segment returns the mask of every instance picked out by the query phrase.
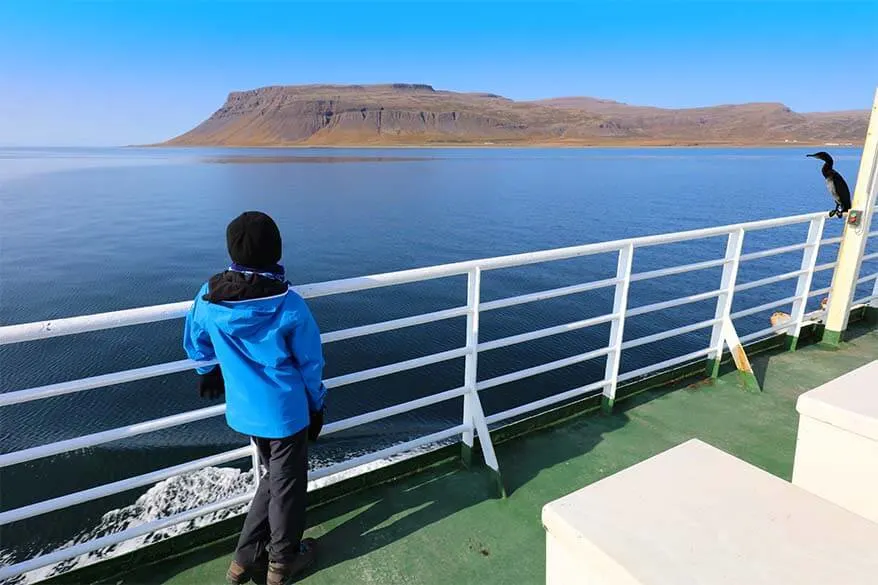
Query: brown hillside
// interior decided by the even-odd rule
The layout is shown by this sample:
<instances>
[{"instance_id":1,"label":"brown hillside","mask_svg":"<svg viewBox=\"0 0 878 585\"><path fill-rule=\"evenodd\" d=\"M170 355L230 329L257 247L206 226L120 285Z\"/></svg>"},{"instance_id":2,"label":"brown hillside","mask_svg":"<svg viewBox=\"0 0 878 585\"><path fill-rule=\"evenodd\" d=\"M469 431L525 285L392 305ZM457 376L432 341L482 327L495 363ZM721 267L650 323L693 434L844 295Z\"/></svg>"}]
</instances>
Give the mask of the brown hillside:
<instances>
[{"instance_id":1,"label":"brown hillside","mask_svg":"<svg viewBox=\"0 0 878 585\"><path fill-rule=\"evenodd\" d=\"M741 143L781 143L787 140L808 143L836 142L861 144L864 140L868 119L868 110L857 111L797 114L782 103L754 103L683 109L667 109L644 106L634 106L613 101L574 97L546 100L535 103L569 110L586 111L600 115L625 128L651 136L682 140L696 140Z\"/></svg>"},{"instance_id":2,"label":"brown hillside","mask_svg":"<svg viewBox=\"0 0 878 585\"><path fill-rule=\"evenodd\" d=\"M395 84L363 86L277 86L230 93L225 104L203 123L165 145L216 145L239 146L311 145L510 144L775 144L795 141L805 143L863 143L867 121L867 111L808 114L798 114L781 104L746 104L675 110L627 105L612 101L578 97L519 103L493 94L438 91L428 85Z\"/></svg>"}]
</instances>

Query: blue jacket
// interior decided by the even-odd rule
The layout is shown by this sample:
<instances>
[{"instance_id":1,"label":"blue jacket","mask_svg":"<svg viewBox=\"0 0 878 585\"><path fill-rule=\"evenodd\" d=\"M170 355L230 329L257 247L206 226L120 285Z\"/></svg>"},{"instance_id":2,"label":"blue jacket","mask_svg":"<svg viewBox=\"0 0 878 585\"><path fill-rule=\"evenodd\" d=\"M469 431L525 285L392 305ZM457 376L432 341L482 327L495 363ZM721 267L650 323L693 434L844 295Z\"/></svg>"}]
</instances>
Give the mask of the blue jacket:
<instances>
[{"instance_id":1,"label":"blue jacket","mask_svg":"<svg viewBox=\"0 0 878 585\"><path fill-rule=\"evenodd\" d=\"M206 283L200 290L186 319L183 346L190 359L198 361L217 360L221 366L226 390L226 416L229 426L240 433L260 438L283 438L293 435L309 425L309 413L323 408L326 390L322 383L323 358L319 330L304 300L292 290L280 295L244 301L209 303L201 298L207 291ZM198 368L200 375L209 372L213 367Z\"/></svg>"}]
</instances>

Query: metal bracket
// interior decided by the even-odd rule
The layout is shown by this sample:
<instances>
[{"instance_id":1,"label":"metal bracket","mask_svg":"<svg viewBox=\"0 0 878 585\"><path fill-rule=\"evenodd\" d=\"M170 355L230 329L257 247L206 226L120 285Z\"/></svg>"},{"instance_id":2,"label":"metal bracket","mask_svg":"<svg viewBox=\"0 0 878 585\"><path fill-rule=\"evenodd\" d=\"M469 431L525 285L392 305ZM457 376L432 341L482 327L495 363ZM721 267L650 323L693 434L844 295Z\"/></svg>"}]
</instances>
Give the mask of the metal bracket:
<instances>
[{"instance_id":1,"label":"metal bracket","mask_svg":"<svg viewBox=\"0 0 878 585\"><path fill-rule=\"evenodd\" d=\"M861 225L863 212L860 210L855 210L853 209L847 212L847 224L853 227L858 227Z\"/></svg>"}]
</instances>

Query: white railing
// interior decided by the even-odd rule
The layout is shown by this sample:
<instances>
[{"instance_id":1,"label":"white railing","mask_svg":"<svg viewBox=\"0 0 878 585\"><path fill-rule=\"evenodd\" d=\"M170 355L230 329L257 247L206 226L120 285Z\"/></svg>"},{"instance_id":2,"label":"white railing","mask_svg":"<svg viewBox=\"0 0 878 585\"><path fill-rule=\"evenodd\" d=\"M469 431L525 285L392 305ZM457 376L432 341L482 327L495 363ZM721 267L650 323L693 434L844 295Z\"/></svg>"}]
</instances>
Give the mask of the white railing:
<instances>
[{"instance_id":1,"label":"white railing","mask_svg":"<svg viewBox=\"0 0 878 585\"><path fill-rule=\"evenodd\" d=\"M331 389L441 362L465 358L465 371L462 386L325 425L324 434L328 435L463 396L462 423L451 428L314 471L310 479L317 479L459 436L465 444L472 446L475 434L480 437L488 466L499 469L488 434L488 427L578 397L600 393L611 407L620 383L705 357L716 359L722 354L721 326L724 319L737 319L771 309L791 305L791 320L740 338L745 342L783 332L797 335L805 321L807 299L828 293L828 289L811 290L813 274L834 268L835 262L816 264L821 245L836 244L841 238L822 238L827 215L822 212L747 223L584 245L299 286L295 290L307 299L462 275L467 277L467 305L322 334L322 342L329 343L465 316L467 320L466 335L459 348L338 376L324 382ZM593 290L614 288L613 310L608 314L489 341L479 341L479 315L485 312ZM617 273L611 278L483 302L480 298L482 276L486 271L608 253L617 255ZM611 324L607 344L576 355L480 381L477 374L479 353L606 323ZM478 393L501 385L604 356L607 356L604 379L485 417ZM180 318L190 309L191 301L101 314L0 327L0 345L17 343ZM0 526L151 484L187 472L252 457L252 448L245 447L0 513ZM226 406L216 405L0 455L2 468L222 415ZM247 503L248 495L236 497L0 568L0 581L219 510ZM0 407L30 402L185 371L203 365L187 359L0 394ZM715 290L636 307L628 306L630 283L722 266L722 277ZM726 236L726 252L722 258L633 274L634 255L641 248ZM714 318L635 339L623 340L626 318L712 299L717 298ZM620 374L621 355L625 350L711 327L711 340L705 348ZM808 236L803 243L741 254L747 232L808 223ZM749 282L738 282L739 265L752 260L802 251L800 269ZM795 295L732 313L734 293L793 279L797 280ZM861 282L876 280L876 290L861 303L878 299L878 272L862 277Z\"/></svg>"},{"instance_id":2,"label":"white railing","mask_svg":"<svg viewBox=\"0 0 878 585\"><path fill-rule=\"evenodd\" d=\"M876 272L863 276L857 280L858 285L870 282L873 283L871 294L858 298L852 302L855 305L868 305L874 308L878 308L878 269ZM868 253L863 255L862 262L874 261L878 260L878 252ZM868 233L868 238L878 238L878 230ZM861 267L861 274L869 269Z\"/></svg>"}]
</instances>

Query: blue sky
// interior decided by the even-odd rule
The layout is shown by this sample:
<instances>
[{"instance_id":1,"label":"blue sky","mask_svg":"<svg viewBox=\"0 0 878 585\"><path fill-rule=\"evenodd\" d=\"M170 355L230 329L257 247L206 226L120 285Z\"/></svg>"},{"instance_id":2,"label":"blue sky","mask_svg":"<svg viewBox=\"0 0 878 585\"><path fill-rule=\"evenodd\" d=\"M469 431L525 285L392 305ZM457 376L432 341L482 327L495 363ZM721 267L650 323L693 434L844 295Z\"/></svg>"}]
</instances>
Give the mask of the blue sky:
<instances>
[{"instance_id":1,"label":"blue sky","mask_svg":"<svg viewBox=\"0 0 878 585\"><path fill-rule=\"evenodd\" d=\"M160 141L185 131L213 113L230 91L274 84L320 83L425 82L442 89L495 92L518 100L586 94L639 104L680 107L751 101L781 101L798 111L868 108L878 80L878 1L743 1L463 2L328 2L132 1L3 0L0 4L0 145L114 145Z\"/></svg>"}]
</instances>

